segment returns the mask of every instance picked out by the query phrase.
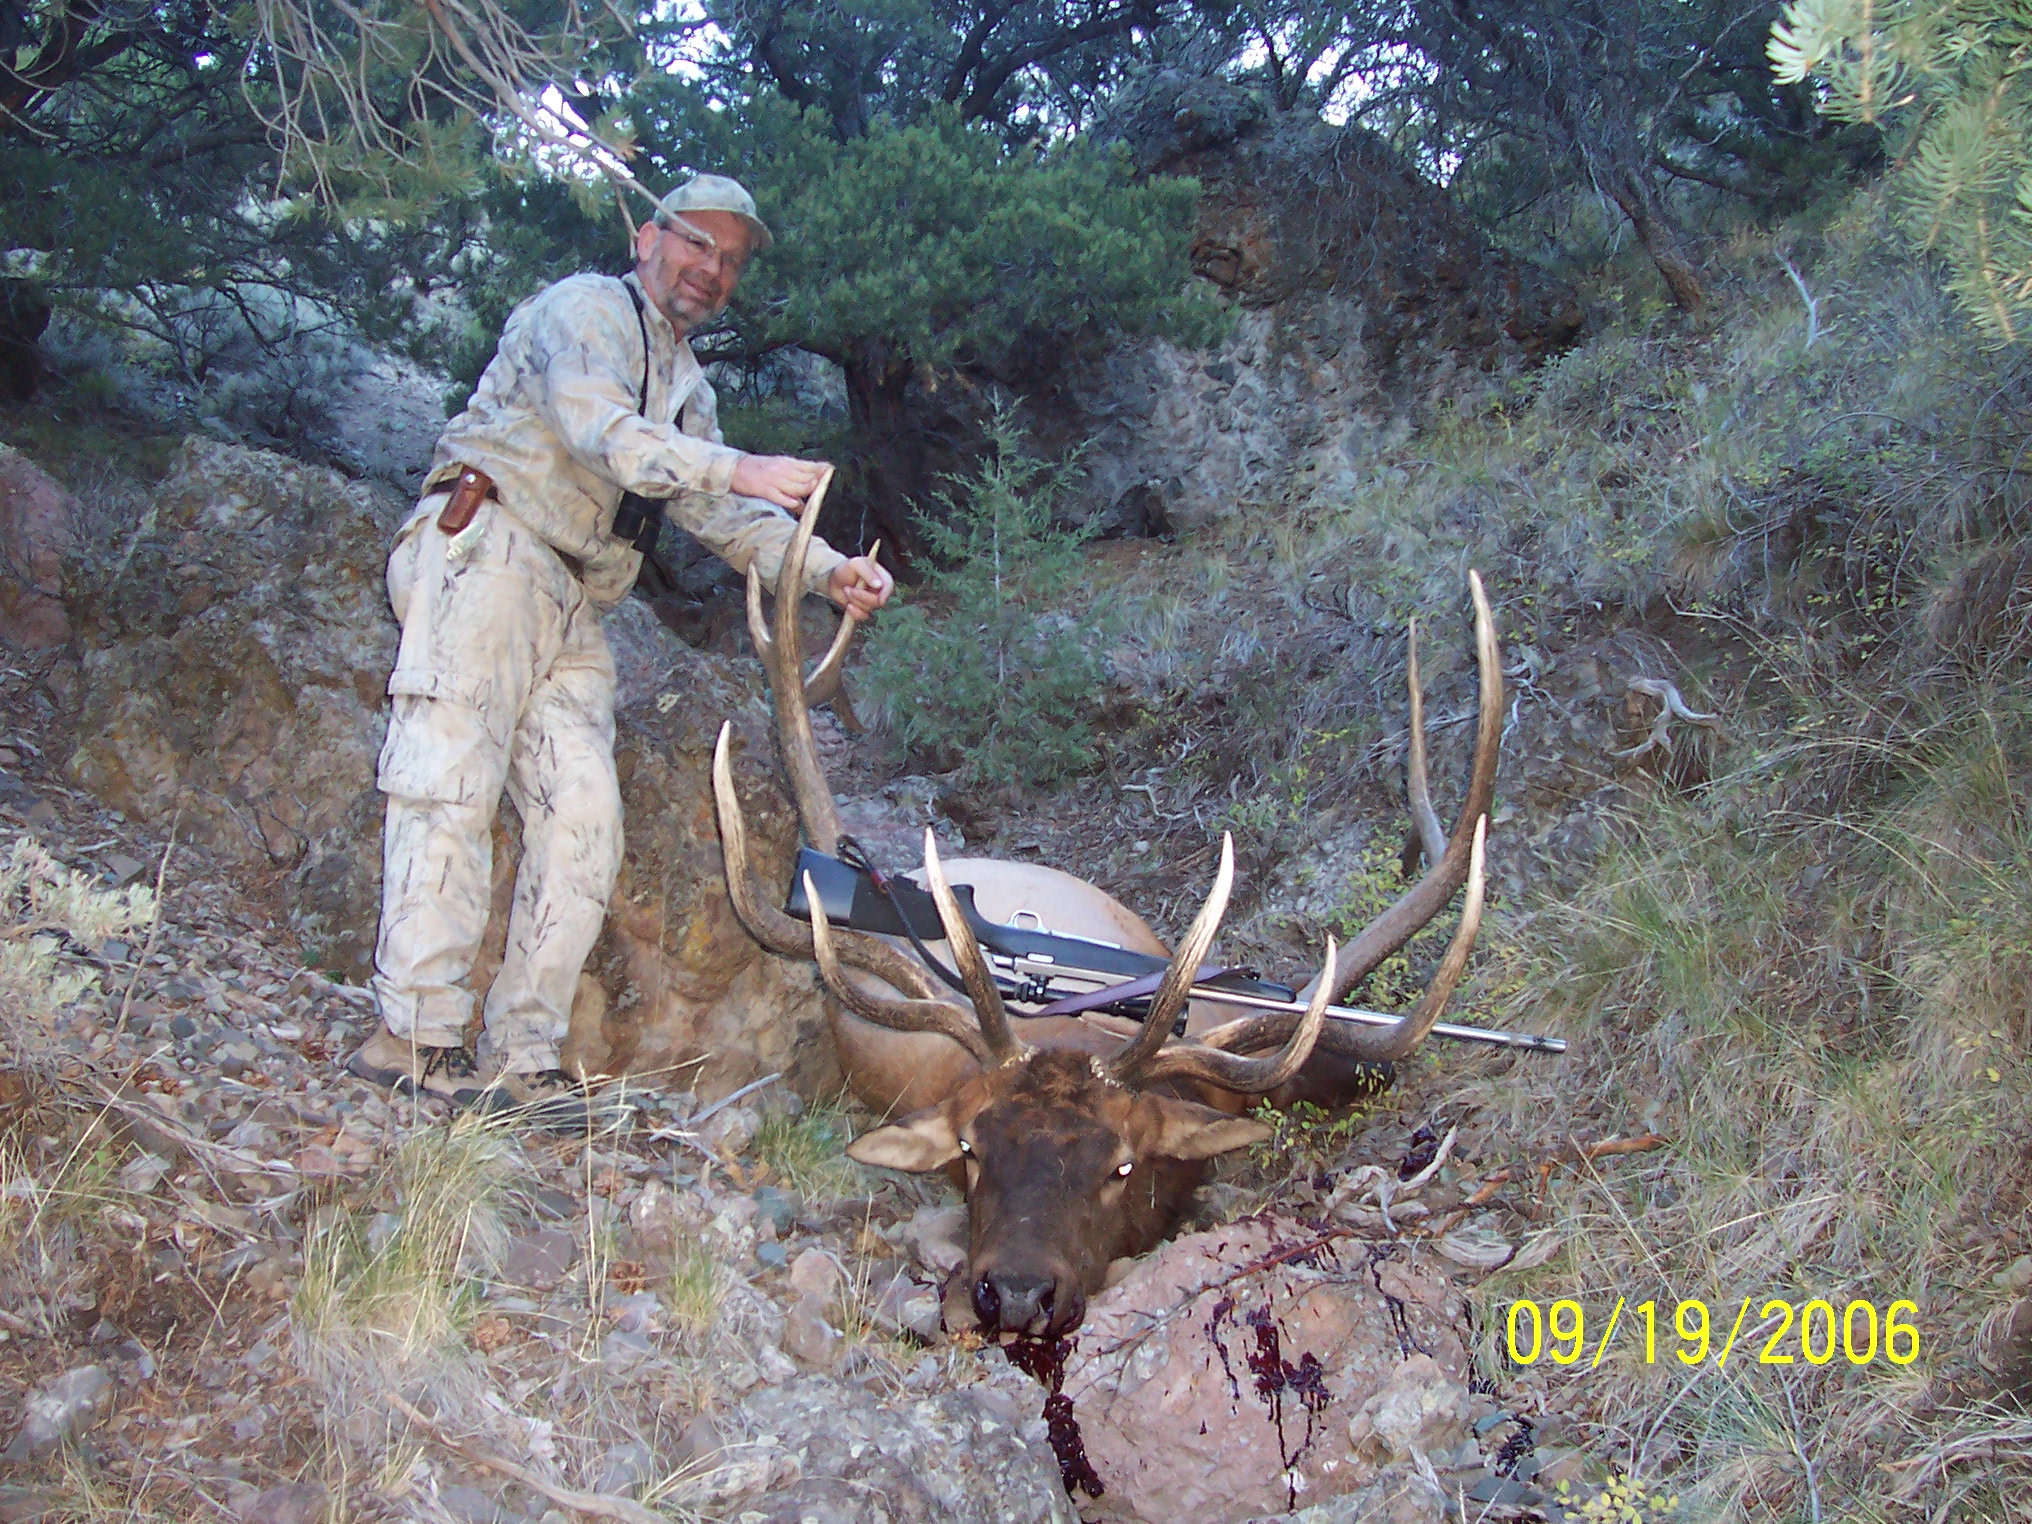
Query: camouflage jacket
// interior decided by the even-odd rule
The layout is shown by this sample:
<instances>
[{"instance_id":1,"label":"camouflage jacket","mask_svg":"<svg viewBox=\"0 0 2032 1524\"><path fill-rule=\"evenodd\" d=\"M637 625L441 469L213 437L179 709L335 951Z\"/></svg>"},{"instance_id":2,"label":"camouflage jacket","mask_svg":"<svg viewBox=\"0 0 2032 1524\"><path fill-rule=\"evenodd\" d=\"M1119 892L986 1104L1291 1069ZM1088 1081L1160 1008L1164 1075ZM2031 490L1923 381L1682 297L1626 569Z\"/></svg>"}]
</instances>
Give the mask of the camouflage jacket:
<instances>
[{"instance_id":1,"label":"camouflage jacket","mask_svg":"<svg viewBox=\"0 0 2032 1524\"><path fill-rule=\"evenodd\" d=\"M464 465L492 476L503 507L556 549L581 561L587 594L603 609L617 605L633 585L641 558L632 546L608 533L625 490L668 500L668 518L741 571L755 562L772 586L795 526L789 514L765 501L731 494L730 483L742 453L726 445L718 425L715 395L688 343L650 301L642 303L649 344L647 409L638 414L644 363L642 333L626 288L637 280L586 274L563 279L515 308L505 326L496 353L464 411L450 421L436 448L425 493L446 487ZM844 557L815 539L807 565L807 590L820 594Z\"/></svg>"}]
</instances>

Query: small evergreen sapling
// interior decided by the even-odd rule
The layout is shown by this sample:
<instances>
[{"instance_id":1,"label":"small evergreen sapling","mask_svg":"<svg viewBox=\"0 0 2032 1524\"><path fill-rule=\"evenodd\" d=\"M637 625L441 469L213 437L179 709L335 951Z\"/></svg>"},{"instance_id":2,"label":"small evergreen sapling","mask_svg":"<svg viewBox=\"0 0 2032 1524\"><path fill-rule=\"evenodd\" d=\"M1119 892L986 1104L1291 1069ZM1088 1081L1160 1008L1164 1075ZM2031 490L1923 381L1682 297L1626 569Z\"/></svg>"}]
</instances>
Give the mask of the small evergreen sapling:
<instances>
[{"instance_id":1,"label":"small evergreen sapling","mask_svg":"<svg viewBox=\"0 0 2032 1524\"><path fill-rule=\"evenodd\" d=\"M1048 785L1091 766L1095 756L1092 720L1105 676L1102 623L1089 613L1070 613L1059 601L1078 579L1087 531L1056 525L1053 512L1078 468L1072 463L1053 466L1023 452L1021 434L1007 413L997 413L990 423L991 452L976 476L942 495L944 520L923 520L925 538L941 564L918 593L877 625L869 644L868 679L886 727L912 752L938 768L964 767L968 776L984 782Z\"/></svg>"}]
</instances>

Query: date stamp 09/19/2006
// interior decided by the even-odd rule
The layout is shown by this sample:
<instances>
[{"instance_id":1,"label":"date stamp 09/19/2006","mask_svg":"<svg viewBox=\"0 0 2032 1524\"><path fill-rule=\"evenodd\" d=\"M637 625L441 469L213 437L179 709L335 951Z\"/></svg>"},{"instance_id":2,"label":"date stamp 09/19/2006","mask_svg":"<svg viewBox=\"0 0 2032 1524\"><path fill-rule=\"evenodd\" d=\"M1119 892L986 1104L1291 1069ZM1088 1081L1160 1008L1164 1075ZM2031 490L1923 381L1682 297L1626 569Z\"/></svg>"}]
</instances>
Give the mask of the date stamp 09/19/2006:
<instances>
[{"instance_id":1,"label":"date stamp 09/19/2006","mask_svg":"<svg viewBox=\"0 0 2032 1524\"><path fill-rule=\"evenodd\" d=\"M1895 1300L1880 1314L1874 1302L1853 1299L1840 1309L1824 1298L1797 1303L1781 1299L1766 1300L1751 1321L1752 1297L1744 1297L1724 1338L1717 1340L1718 1327L1706 1302L1693 1299L1678 1301L1664 1329L1659 1304L1649 1299L1626 1309L1626 1298L1618 1297L1597 1340L1589 1337L1587 1313L1578 1300L1558 1299L1545 1308L1528 1298L1510 1303L1507 1313L1506 1352L1513 1363L1527 1367L1546 1357L1557 1365L1573 1366L1592 1352L1591 1367L1599 1366L1621 1327L1647 1365L1661 1359L1661 1348L1687 1367L1699 1367L1712 1358L1717 1369L1724 1368L1745 1332L1751 1336L1738 1361L1755 1349L1755 1361L1763 1365L1829 1364L1839 1356L1852 1365L1865 1366L1879 1358L1899 1367L1915 1363L1921 1351L1916 1302Z\"/></svg>"}]
</instances>

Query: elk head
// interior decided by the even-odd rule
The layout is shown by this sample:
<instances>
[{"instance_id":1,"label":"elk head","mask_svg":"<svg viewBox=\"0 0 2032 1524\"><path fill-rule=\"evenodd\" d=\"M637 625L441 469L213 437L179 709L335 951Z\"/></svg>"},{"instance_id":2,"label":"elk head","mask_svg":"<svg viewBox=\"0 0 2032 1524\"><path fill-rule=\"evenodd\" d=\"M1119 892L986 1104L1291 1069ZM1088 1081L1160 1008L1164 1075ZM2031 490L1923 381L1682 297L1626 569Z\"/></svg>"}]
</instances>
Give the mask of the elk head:
<instances>
[{"instance_id":1,"label":"elk head","mask_svg":"<svg viewBox=\"0 0 2032 1524\"><path fill-rule=\"evenodd\" d=\"M968 1285L975 1315L987 1329L1055 1336L1076 1325L1113 1259L1146 1251L1171 1229L1210 1157L1267 1140L1268 1125L1232 1114L1246 1098L1276 1089L1303 1066L1322 1029L1336 955L1330 939L1318 992L1280 1050L1267 1056L1248 1056L1168 1039L1216 933L1233 883L1233 839L1225 838L1214 888L1173 956L1138 1033L1110 1052L1081 1047L1030 1048L1015 1035L988 963L941 870L934 838L926 831L926 877L988 1053L982 1070L941 1103L860 1136L847 1149L860 1162L915 1172L955 1169L969 1205ZM872 1020L885 1021L884 1002L855 988L837 957L823 905L811 900L818 963L830 989Z\"/></svg>"}]
</instances>

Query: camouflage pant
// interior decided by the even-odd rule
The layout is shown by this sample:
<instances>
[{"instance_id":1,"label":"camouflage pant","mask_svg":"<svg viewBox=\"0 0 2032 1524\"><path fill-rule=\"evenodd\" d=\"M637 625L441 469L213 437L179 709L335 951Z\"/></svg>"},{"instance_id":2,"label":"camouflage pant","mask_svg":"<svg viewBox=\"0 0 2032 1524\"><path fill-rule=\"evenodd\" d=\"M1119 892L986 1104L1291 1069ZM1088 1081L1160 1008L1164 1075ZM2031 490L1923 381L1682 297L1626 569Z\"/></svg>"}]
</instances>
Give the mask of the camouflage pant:
<instances>
[{"instance_id":1,"label":"camouflage pant","mask_svg":"<svg viewBox=\"0 0 2032 1524\"><path fill-rule=\"evenodd\" d=\"M389 687L393 713L379 768L378 786L386 796L383 900L373 991L390 1031L432 1046L460 1044L475 998L463 985L485 934L490 908L492 821L504 784L521 817L523 844L503 962L486 999L483 1058L509 1072L556 1068L580 971L598 935L622 856L621 805L613 758L615 673L597 609L554 551L492 501L482 505L457 554L435 523L444 495L426 497L390 555L387 585L404 636Z\"/></svg>"}]
</instances>

